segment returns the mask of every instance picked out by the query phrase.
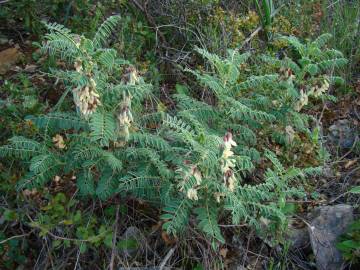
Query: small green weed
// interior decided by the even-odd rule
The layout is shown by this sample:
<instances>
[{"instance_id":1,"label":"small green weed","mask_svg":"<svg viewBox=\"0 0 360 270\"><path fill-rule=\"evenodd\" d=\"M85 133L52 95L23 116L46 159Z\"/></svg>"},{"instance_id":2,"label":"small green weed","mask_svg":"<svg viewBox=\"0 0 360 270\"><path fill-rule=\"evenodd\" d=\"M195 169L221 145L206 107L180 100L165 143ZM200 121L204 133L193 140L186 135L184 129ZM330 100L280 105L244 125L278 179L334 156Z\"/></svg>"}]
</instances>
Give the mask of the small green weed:
<instances>
[{"instance_id":1,"label":"small green weed","mask_svg":"<svg viewBox=\"0 0 360 270\"><path fill-rule=\"evenodd\" d=\"M359 262L360 256L360 220L355 220L349 227L346 233L340 237L339 241L336 246L342 253L345 260L351 262L352 264L357 263Z\"/></svg>"}]
</instances>

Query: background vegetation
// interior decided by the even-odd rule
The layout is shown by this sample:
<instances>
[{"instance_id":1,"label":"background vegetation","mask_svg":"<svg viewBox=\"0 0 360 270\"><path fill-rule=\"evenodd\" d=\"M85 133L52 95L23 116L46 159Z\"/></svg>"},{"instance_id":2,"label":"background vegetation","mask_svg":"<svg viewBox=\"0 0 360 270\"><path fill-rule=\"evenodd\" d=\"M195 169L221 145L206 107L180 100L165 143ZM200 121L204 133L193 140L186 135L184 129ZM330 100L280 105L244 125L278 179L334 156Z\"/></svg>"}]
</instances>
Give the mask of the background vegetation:
<instances>
[{"instance_id":1,"label":"background vegetation","mask_svg":"<svg viewBox=\"0 0 360 270\"><path fill-rule=\"evenodd\" d=\"M58 1L0 1L0 51L15 47L20 59L0 74L0 180L0 269L116 269L120 267L166 265L183 269L227 269L237 262L249 269L314 269L314 256L290 252L287 233L292 221L302 222L315 206L346 202L358 208L358 158L360 147L358 140L358 94L360 90L360 4L355 1L316 0L250 1L189 0L173 1L154 0ZM357 220L339 240L338 248L342 251L348 267L355 267L359 257L359 225ZM339 131L339 120L348 122L350 131Z\"/></svg>"}]
</instances>

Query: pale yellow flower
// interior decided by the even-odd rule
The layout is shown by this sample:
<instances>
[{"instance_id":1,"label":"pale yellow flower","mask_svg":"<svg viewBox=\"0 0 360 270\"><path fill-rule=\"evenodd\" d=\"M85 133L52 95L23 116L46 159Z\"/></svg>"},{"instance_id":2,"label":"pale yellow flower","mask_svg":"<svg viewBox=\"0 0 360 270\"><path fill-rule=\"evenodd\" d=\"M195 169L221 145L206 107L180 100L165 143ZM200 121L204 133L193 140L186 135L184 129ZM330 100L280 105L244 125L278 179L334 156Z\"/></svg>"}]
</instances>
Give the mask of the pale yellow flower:
<instances>
[{"instance_id":1,"label":"pale yellow flower","mask_svg":"<svg viewBox=\"0 0 360 270\"><path fill-rule=\"evenodd\" d=\"M224 161L223 161L221 169L223 173L225 173L229 170L230 170L235 167L235 160L233 159L228 159Z\"/></svg>"},{"instance_id":2,"label":"pale yellow flower","mask_svg":"<svg viewBox=\"0 0 360 270\"><path fill-rule=\"evenodd\" d=\"M234 152L231 151L230 148L228 148L226 147L223 152L222 156L224 159L228 159L230 157L234 155Z\"/></svg>"},{"instance_id":3,"label":"pale yellow flower","mask_svg":"<svg viewBox=\"0 0 360 270\"><path fill-rule=\"evenodd\" d=\"M295 109L296 111L300 111L302 108L308 104L308 95L302 90L300 90L300 99L295 105Z\"/></svg>"},{"instance_id":4,"label":"pale yellow flower","mask_svg":"<svg viewBox=\"0 0 360 270\"><path fill-rule=\"evenodd\" d=\"M218 204L219 203L221 202L221 198L225 196L225 194L224 193L216 192L215 191L214 196L216 200Z\"/></svg>"},{"instance_id":5,"label":"pale yellow flower","mask_svg":"<svg viewBox=\"0 0 360 270\"><path fill-rule=\"evenodd\" d=\"M94 81L92 83L90 80L91 84L90 86L86 86L82 88L77 88L73 90L75 103L79 109L80 113L85 116L87 116L95 112L97 108L101 103L99 97L100 97L95 88L94 85L96 85Z\"/></svg>"},{"instance_id":6,"label":"pale yellow flower","mask_svg":"<svg viewBox=\"0 0 360 270\"><path fill-rule=\"evenodd\" d=\"M330 85L329 84L328 80L326 79L325 78L323 85L322 83L321 87L315 87L315 89L313 93L314 96L317 97L321 96L322 95L328 90Z\"/></svg>"},{"instance_id":7,"label":"pale yellow flower","mask_svg":"<svg viewBox=\"0 0 360 270\"><path fill-rule=\"evenodd\" d=\"M55 146L60 149L64 149L66 146L64 140L62 136L58 134L57 134L52 138L52 142L53 141Z\"/></svg>"},{"instance_id":8,"label":"pale yellow flower","mask_svg":"<svg viewBox=\"0 0 360 270\"><path fill-rule=\"evenodd\" d=\"M76 60L74 64L74 67L76 71L80 73L81 71L82 73L83 67L82 69L82 64L81 60Z\"/></svg>"},{"instance_id":9,"label":"pale yellow flower","mask_svg":"<svg viewBox=\"0 0 360 270\"><path fill-rule=\"evenodd\" d=\"M224 175L224 183L232 193L235 189L235 187L236 179L233 172L233 168L235 167L236 160L230 157L234 156L234 152L230 150L232 147L237 145L235 141L232 138L232 134L229 132L225 134L224 139L224 149L222 155L221 166L221 170Z\"/></svg>"},{"instance_id":10,"label":"pale yellow flower","mask_svg":"<svg viewBox=\"0 0 360 270\"><path fill-rule=\"evenodd\" d=\"M201 173L197 168L196 166L193 166L192 171L191 173L196 180L197 185L200 185L202 181L202 177Z\"/></svg>"},{"instance_id":11,"label":"pale yellow flower","mask_svg":"<svg viewBox=\"0 0 360 270\"><path fill-rule=\"evenodd\" d=\"M288 143L292 143L295 137L295 133L296 134L293 128L291 127L293 126L288 126L290 125L286 126L285 130L286 134L286 136Z\"/></svg>"},{"instance_id":12,"label":"pale yellow flower","mask_svg":"<svg viewBox=\"0 0 360 270\"><path fill-rule=\"evenodd\" d=\"M228 187L231 192L232 192L236 189L235 188L236 179L233 173L227 180Z\"/></svg>"},{"instance_id":13,"label":"pale yellow flower","mask_svg":"<svg viewBox=\"0 0 360 270\"><path fill-rule=\"evenodd\" d=\"M124 137L126 141L128 140L129 136L129 129L133 120L133 117L130 109L131 107L131 96L128 96L124 95L123 97L123 101L120 103L119 108L120 108L117 116L120 134Z\"/></svg>"},{"instance_id":14,"label":"pale yellow flower","mask_svg":"<svg viewBox=\"0 0 360 270\"><path fill-rule=\"evenodd\" d=\"M237 144L232 138L232 134L229 132L227 132L224 137L224 142L225 146L227 146L231 148L233 146L237 146Z\"/></svg>"},{"instance_id":15,"label":"pale yellow flower","mask_svg":"<svg viewBox=\"0 0 360 270\"><path fill-rule=\"evenodd\" d=\"M198 196L197 191L196 189L190 188L187 192L187 196L190 200L194 200L196 201L198 200Z\"/></svg>"}]
</instances>

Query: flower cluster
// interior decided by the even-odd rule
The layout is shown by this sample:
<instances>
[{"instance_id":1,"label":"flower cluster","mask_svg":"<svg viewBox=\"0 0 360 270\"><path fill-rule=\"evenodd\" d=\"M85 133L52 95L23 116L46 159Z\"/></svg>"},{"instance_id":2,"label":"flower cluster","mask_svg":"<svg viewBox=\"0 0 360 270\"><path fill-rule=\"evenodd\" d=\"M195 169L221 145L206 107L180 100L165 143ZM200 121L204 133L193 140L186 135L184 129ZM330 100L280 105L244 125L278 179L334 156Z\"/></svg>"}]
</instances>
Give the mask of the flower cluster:
<instances>
[{"instance_id":1,"label":"flower cluster","mask_svg":"<svg viewBox=\"0 0 360 270\"><path fill-rule=\"evenodd\" d=\"M124 84L133 85L134 85L139 82L139 76L138 72L134 67L130 66L131 67L126 68L124 73L122 77L122 81Z\"/></svg>"},{"instance_id":2,"label":"flower cluster","mask_svg":"<svg viewBox=\"0 0 360 270\"><path fill-rule=\"evenodd\" d=\"M230 191L234 191L235 189L236 180L233 169L234 169L236 161L233 157L234 155L233 151L230 151L232 147L237 145L235 141L232 138L232 134L229 132L225 134L224 139L224 144L223 146L224 148L221 159L221 170L224 176L224 182Z\"/></svg>"},{"instance_id":3,"label":"flower cluster","mask_svg":"<svg viewBox=\"0 0 360 270\"><path fill-rule=\"evenodd\" d=\"M189 165L184 168L178 169L177 172L180 172L182 176L183 181L180 184L180 191L183 192L185 191L185 185L192 177L196 181L193 186L186 191L186 196L191 200L198 200L198 196L197 191L202 181L202 176L200 171L197 167L196 165L190 165L186 164Z\"/></svg>"},{"instance_id":4,"label":"flower cluster","mask_svg":"<svg viewBox=\"0 0 360 270\"><path fill-rule=\"evenodd\" d=\"M308 104L308 97L311 96L317 98L322 95L328 90L330 85L328 80L325 78L322 84L313 86L306 94L304 91L305 90L300 90L300 97L299 101L295 104L295 109L296 111L300 111L302 108Z\"/></svg>"},{"instance_id":5,"label":"flower cluster","mask_svg":"<svg viewBox=\"0 0 360 270\"><path fill-rule=\"evenodd\" d=\"M129 138L129 129L133 120L133 117L131 111L131 101L132 97L131 96L124 93L123 95L123 99L119 106L119 109L117 117L119 126L120 134L124 139L126 142Z\"/></svg>"},{"instance_id":6,"label":"flower cluster","mask_svg":"<svg viewBox=\"0 0 360 270\"><path fill-rule=\"evenodd\" d=\"M281 76L279 77L282 79L288 80L290 82L294 80L295 80L296 77L290 68L281 68L279 72Z\"/></svg>"},{"instance_id":7,"label":"flower cluster","mask_svg":"<svg viewBox=\"0 0 360 270\"><path fill-rule=\"evenodd\" d=\"M311 88L309 92L309 95L313 95L314 97L318 97L325 93L329 88L329 83L327 79L324 79L323 85L322 83L320 86L317 85Z\"/></svg>"},{"instance_id":8,"label":"flower cluster","mask_svg":"<svg viewBox=\"0 0 360 270\"><path fill-rule=\"evenodd\" d=\"M187 193L187 197L191 200L198 200L198 198L197 189L193 188L189 188L191 189L188 189Z\"/></svg>"},{"instance_id":9,"label":"flower cluster","mask_svg":"<svg viewBox=\"0 0 360 270\"><path fill-rule=\"evenodd\" d=\"M86 117L95 112L98 106L101 105L100 98L99 100L99 95L96 90L96 83L94 79L90 77L89 80L89 84L83 87L78 87L73 90L74 100L75 103L79 110L82 115ZM77 72L81 73L83 72L82 63L80 60L76 60L74 64L74 67Z\"/></svg>"},{"instance_id":10,"label":"flower cluster","mask_svg":"<svg viewBox=\"0 0 360 270\"><path fill-rule=\"evenodd\" d=\"M293 128L293 127L289 125L285 127L286 139L287 143L290 144L292 143L295 137L296 133Z\"/></svg>"},{"instance_id":11,"label":"flower cluster","mask_svg":"<svg viewBox=\"0 0 360 270\"><path fill-rule=\"evenodd\" d=\"M52 138L52 140L53 142L56 147L60 149L65 149L66 147L64 140L64 139L61 135L57 134Z\"/></svg>"},{"instance_id":12,"label":"flower cluster","mask_svg":"<svg viewBox=\"0 0 360 270\"><path fill-rule=\"evenodd\" d=\"M308 104L308 97L307 93L304 92L304 90L300 90L300 97L299 101L296 102L295 106L295 110L299 112L302 108Z\"/></svg>"},{"instance_id":13,"label":"flower cluster","mask_svg":"<svg viewBox=\"0 0 360 270\"><path fill-rule=\"evenodd\" d=\"M119 105L119 108L117 116L120 135L124 138L125 142L129 139L129 129L133 120L133 117L131 111L131 103L132 97L130 93L127 93L123 92L123 98ZM122 83L128 85L134 85L138 83L140 79L138 73L138 72L133 66L126 68L123 75L122 76Z\"/></svg>"}]
</instances>

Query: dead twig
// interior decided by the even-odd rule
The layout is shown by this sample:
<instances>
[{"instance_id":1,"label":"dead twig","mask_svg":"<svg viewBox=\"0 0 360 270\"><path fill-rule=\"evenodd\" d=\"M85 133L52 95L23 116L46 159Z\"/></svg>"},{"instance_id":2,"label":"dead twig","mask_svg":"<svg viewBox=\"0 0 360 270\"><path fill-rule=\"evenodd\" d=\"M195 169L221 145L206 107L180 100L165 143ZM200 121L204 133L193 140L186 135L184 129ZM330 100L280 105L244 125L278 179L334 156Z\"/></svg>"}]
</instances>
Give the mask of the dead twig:
<instances>
[{"instance_id":1,"label":"dead twig","mask_svg":"<svg viewBox=\"0 0 360 270\"><path fill-rule=\"evenodd\" d=\"M116 211L116 215L115 219L114 230L112 242L112 249L110 262L109 267L110 270L113 270L114 268L114 264L116 252L116 242L118 227L119 215L119 211L120 207L118 204Z\"/></svg>"},{"instance_id":2,"label":"dead twig","mask_svg":"<svg viewBox=\"0 0 360 270\"><path fill-rule=\"evenodd\" d=\"M145 17L148 22L150 26L154 28L156 32L156 35L158 35L161 42L163 46L168 46L168 44L164 35L159 29L154 19L149 13L147 9L148 0L145 1L144 5L142 5L136 0L131 0L131 1L140 11L144 13Z\"/></svg>"},{"instance_id":3,"label":"dead twig","mask_svg":"<svg viewBox=\"0 0 360 270\"><path fill-rule=\"evenodd\" d=\"M163 270L167 262L171 257L175 251L176 249L176 247L172 247L167 254L160 264L159 269L159 270Z\"/></svg>"},{"instance_id":4,"label":"dead twig","mask_svg":"<svg viewBox=\"0 0 360 270\"><path fill-rule=\"evenodd\" d=\"M1 241L0 240L0 245L5 243L13 239L25 237L29 235L33 232L33 230L28 233L19 235L17 235L13 236L8 238Z\"/></svg>"},{"instance_id":5,"label":"dead twig","mask_svg":"<svg viewBox=\"0 0 360 270\"><path fill-rule=\"evenodd\" d=\"M359 136L356 136L352 146L350 150L345 153L345 154L335 161L331 163L334 164L338 163L348 156L349 154L353 153L353 149L354 150L356 146L358 141L359 141Z\"/></svg>"}]
</instances>

